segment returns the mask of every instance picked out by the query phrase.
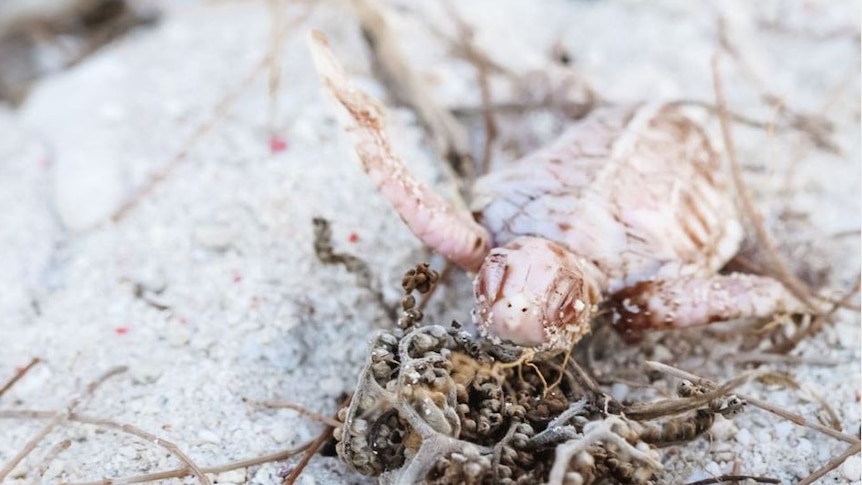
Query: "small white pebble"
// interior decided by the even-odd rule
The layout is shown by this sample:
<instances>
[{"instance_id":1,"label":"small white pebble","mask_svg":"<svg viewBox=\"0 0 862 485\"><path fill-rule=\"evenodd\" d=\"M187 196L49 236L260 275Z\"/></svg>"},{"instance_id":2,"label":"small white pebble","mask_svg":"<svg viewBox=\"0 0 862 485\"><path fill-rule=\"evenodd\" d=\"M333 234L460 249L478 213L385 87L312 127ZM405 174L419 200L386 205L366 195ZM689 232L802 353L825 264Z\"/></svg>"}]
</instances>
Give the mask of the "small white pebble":
<instances>
[{"instance_id":1,"label":"small white pebble","mask_svg":"<svg viewBox=\"0 0 862 485\"><path fill-rule=\"evenodd\" d=\"M230 247L236 236L235 232L227 224L209 223L199 224L194 230L193 234L195 241L203 247L214 250L224 250Z\"/></svg>"},{"instance_id":2,"label":"small white pebble","mask_svg":"<svg viewBox=\"0 0 862 485\"><path fill-rule=\"evenodd\" d=\"M135 447L131 446L122 446L116 449L117 456L118 455L131 460L138 459L139 457L139 452Z\"/></svg>"},{"instance_id":3,"label":"small white pebble","mask_svg":"<svg viewBox=\"0 0 862 485\"><path fill-rule=\"evenodd\" d=\"M736 434L737 428L733 421L719 417L718 416L710 430L710 432L715 439L722 441L730 439Z\"/></svg>"},{"instance_id":4,"label":"small white pebble","mask_svg":"<svg viewBox=\"0 0 862 485\"><path fill-rule=\"evenodd\" d=\"M169 345L173 347L184 347L191 339L191 330L188 325L170 325L165 333L166 340Z\"/></svg>"},{"instance_id":5,"label":"small white pebble","mask_svg":"<svg viewBox=\"0 0 862 485\"><path fill-rule=\"evenodd\" d=\"M625 400L627 398L629 391L629 386L619 383L614 383L611 388L611 394L616 400L621 401Z\"/></svg>"},{"instance_id":6,"label":"small white pebble","mask_svg":"<svg viewBox=\"0 0 862 485\"><path fill-rule=\"evenodd\" d=\"M100 106L98 113L104 122L115 123L125 120L127 118L128 112L123 106L115 104L108 104Z\"/></svg>"},{"instance_id":7,"label":"small white pebble","mask_svg":"<svg viewBox=\"0 0 862 485\"><path fill-rule=\"evenodd\" d=\"M655 345L652 349L652 354L651 359L660 362L668 362L673 359L673 355L668 348L662 345Z\"/></svg>"},{"instance_id":8,"label":"small white pebble","mask_svg":"<svg viewBox=\"0 0 862 485\"><path fill-rule=\"evenodd\" d=\"M840 468L841 475L846 479L856 481L862 480L862 458L858 455L848 458Z\"/></svg>"},{"instance_id":9,"label":"small white pebble","mask_svg":"<svg viewBox=\"0 0 862 485\"><path fill-rule=\"evenodd\" d=\"M65 462L62 460L53 460L45 471L41 478L44 480L51 479L59 476L64 470L65 466Z\"/></svg>"},{"instance_id":10,"label":"small white pebble","mask_svg":"<svg viewBox=\"0 0 862 485\"><path fill-rule=\"evenodd\" d=\"M715 462L710 462L706 464L705 469L706 472L711 475L716 476L722 475L722 473L721 468L719 464Z\"/></svg>"},{"instance_id":11,"label":"small white pebble","mask_svg":"<svg viewBox=\"0 0 862 485\"><path fill-rule=\"evenodd\" d=\"M344 387L343 383L341 379L336 377L328 377L319 381L319 386L320 390L327 394L332 395L336 395L343 391Z\"/></svg>"},{"instance_id":12,"label":"small white pebble","mask_svg":"<svg viewBox=\"0 0 862 485\"><path fill-rule=\"evenodd\" d=\"M214 432L206 429L201 429L197 434L198 442L216 444L220 444L221 440L220 436Z\"/></svg>"},{"instance_id":13,"label":"small white pebble","mask_svg":"<svg viewBox=\"0 0 862 485\"><path fill-rule=\"evenodd\" d=\"M752 441L752 436L748 429L744 428L737 432L735 437L737 442L741 445L746 447L750 445Z\"/></svg>"},{"instance_id":14,"label":"small white pebble","mask_svg":"<svg viewBox=\"0 0 862 485\"><path fill-rule=\"evenodd\" d=\"M281 443L287 442L293 435L287 427L283 426L277 426L268 430L270 435L276 442Z\"/></svg>"},{"instance_id":15,"label":"small white pebble","mask_svg":"<svg viewBox=\"0 0 862 485\"><path fill-rule=\"evenodd\" d=\"M226 484L230 483L235 484L241 484L246 483L246 471L245 467L240 469L230 470L218 474L216 478L216 482L220 484Z\"/></svg>"}]
</instances>

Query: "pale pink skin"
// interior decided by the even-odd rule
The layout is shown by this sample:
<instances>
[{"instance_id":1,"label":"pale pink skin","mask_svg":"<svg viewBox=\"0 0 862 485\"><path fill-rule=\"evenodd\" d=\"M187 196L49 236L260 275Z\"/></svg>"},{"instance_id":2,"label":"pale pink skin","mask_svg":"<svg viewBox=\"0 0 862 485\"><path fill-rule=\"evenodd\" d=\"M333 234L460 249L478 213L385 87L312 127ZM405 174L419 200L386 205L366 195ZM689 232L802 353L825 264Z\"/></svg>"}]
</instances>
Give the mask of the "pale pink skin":
<instances>
[{"instance_id":1,"label":"pale pink skin","mask_svg":"<svg viewBox=\"0 0 862 485\"><path fill-rule=\"evenodd\" d=\"M331 95L346 108L356 125L348 130L357 137L357 150L365 171L415 234L426 244L466 270L476 272L474 320L491 337L543 351L568 349L590 330L590 322L603 299L613 311L613 321L623 332L689 326L742 317L764 317L777 313L800 313L809 311L778 282L767 277L715 274L737 251L743 235L724 170L700 128L672 106L660 105L598 109L569 129L547 147L475 182L472 211L458 210L409 173L386 140L379 103L353 87L321 36L312 34L312 50L318 70Z\"/></svg>"}]
</instances>

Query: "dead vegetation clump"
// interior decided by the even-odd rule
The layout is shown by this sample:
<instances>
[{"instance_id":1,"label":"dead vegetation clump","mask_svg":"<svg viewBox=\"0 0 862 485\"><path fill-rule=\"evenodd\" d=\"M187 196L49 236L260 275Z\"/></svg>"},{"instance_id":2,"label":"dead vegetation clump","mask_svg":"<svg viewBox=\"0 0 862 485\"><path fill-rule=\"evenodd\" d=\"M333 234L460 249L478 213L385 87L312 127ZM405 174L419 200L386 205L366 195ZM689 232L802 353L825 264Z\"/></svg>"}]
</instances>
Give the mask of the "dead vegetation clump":
<instances>
[{"instance_id":1,"label":"dead vegetation clump","mask_svg":"<svg viewBox=\"0 0 862 485\"><path fill-rule=\"evenodd\" d=\"M601 483L606 480L635 484L658 483L663 469L656 447L696 439L711 427L718 414L729 417L741 410L745 402L721 388L718 395L683 380L675 406L619 403L599 392L567 354L534 355L513 349L502 349L474 337L459 324L418 326L422 318L411 292L427 293L439 277L425 263L409 271L404 278L403 314L396 329L380 333L373 341L350 403L337 414L342 425L334 431L339 457L360 473L380 477L383 483L417 483L524 484L533 483L580 484Z\"/></svg>"}]
</instances>

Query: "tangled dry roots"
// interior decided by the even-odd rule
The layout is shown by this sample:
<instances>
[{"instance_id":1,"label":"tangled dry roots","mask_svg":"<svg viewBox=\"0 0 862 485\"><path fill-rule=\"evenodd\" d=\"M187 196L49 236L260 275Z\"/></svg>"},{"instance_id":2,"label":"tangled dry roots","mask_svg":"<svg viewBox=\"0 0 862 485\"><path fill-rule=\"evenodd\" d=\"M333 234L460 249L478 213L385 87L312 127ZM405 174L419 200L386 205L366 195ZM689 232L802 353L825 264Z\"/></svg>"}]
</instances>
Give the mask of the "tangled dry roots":
<instances>
[{"instance_id":1,"label":"tangled dry roots","mask_svg":"<svg viewBox=\"0 0 862 485\"><path fill-rule=\"evenodd\" d=\"M437 325L417 326L423 315L415 307L412 290L427 291L436 281L436 274L423 264L408 272L404 280L403 314L397 330L381 333L374 340L351 402L337 414L343 425L335 430L338 455L361 474L380 476L383 483L406 484L525 484L529 483L576 484L604 483L647 484L658 481L662 468L655 447L667 442L692 439L710 427L716 413L726 414L726 408L715 404L655 427L614 414L620 410L608 409L607 400L584 389L568 369L564 356L535 357L528 365L521 365L495 347L485 347L455 322L449 327Z\"/></svg>"}]
</instances>

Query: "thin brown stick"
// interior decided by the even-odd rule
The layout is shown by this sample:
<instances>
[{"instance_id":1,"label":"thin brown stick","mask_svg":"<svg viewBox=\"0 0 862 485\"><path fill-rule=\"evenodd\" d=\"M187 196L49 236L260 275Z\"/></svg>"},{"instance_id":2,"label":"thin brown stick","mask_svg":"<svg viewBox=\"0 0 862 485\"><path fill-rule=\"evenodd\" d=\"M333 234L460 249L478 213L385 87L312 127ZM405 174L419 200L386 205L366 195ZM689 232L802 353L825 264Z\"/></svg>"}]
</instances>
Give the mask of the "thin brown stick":
<instances>
[{"instance_id":1,"label":"thin brown stick","mask_svg":"<svg viewBox=\"0 0 862 485\"><path fill-rule=\"evenodd\" d=\"M204 483L210 483L205 473L218 473L234 469L286 458L304 450L309 446L311 442L293 449L292 454L284 451L262 457L249 459L209 468L201 468L196 465L174 444L131 425L77 413L70 413L67 417L68 421L112 429L127 433L164 448L179 459L186 466L182 468L124 479L105 479L89 484L102 484L109 483L115 485L126 483L137 483L145 481L194 475ZM16 409L18 410L0 410L0 419L9 418L28 418L47 419L56 416L56 411L40 410Z\"/></svg>"},{"instance_id":2,"label":"thin brown stick","mask_svg":"<svg viewBox=\"0 0 862 485\"><path fill-rule=\"evenodd\" d=\"M389 24L387 6L379 0L352 0L353 4L363 30L392 94L415 111L435 145L435 149L452 164L442 166L444 176L457 190L463 199L466 189L455 173L472 180L474 167L469 148L469 139L465 129L449 110L441 106L428 95L428 91L419 75Z\"/></svg>"},{"instance_id":3,"label":"thin brown stick","mask_svg":"<svg viewBox=\"0 0 862 485\"><path fill-rule=\"evenodd\" d=\"M267 60L269 69L268 76L268 94L269 98L268 111L268 127L271 135L276 132L276 127L278 111L278 98L281 82L281 58L280 54L285 30L283 25L284 15L280 0L267 0L271 25L270 28L269 49Z\"/></svg>"},{"instance_id":4,"label":"thin brown stick","mask_svg":"<svg viewBox=\"0 0 862 485\"><path fill-rule=\"evenodd\" d=\"M791 293L807 305L812 306L811 293L805 284L792 274L779 252L775 243L768 232L762 215L755 203L743 180L741 166L736 154L735 143L731 133L727 103L724 93L723 86L718 64L719 58L717 54L712 57L713 82L722 135L727 155L730 163L732 177L744 212L754 229L756 238L761 246L766 248L767 262L770 270Z\"/></svg>"},{"instance_id":5,"label":"thin brown stick","mask_svg":"<svg viewBox=\"0 0 862 485\"><path fill-rule=\"evenodd\" d=\"M803 479L796 485L810 485L822 477L842 464L849 458L860 452L862 449L862 445L857 443L849 448L842 454L830 460L823 466L819 468Z\"/></svg>"},{"instance_id":6,"label":"thin brown stick","mask_svg":"<svg viewBox=\"0 0 862 485\"><path fill-rule=\"evenodd\" d=\"M0 389L0 398L12 387L30 371L36 365L42 361L38 357L34 357L26 366L18 370Z\"/></svg>"},{"instance_id":7,"label":"thin brown stick","mask_svg":"<svg viewBox=\"0 0 862 485\"><path fill-rule=\"evenodd\" d=\"M862 274L857 276L855 285L839 301L834 303L828 311L817 316L806 328L798 329L790 338L768 350L771 353L785 353L791 350L806 337L812 336L819 332L826 323L834 314L839 309L845 306L854 297L859 294L860 286L860 282L862 282Z\"/></svg>"},{"instance_id":8,"label":"thin brown stick","mask_svg":"<svg viewBox=\"0 0 862 485\"><path fill-rule=\"evenodd\" d=\"M742 480L752 480L758 483L780 484L781 480L772 478L747 475L739 475L736 474L732 475L722 475L685 484L687 485L702 485L715 484L727 482L734 482Z\"/></svg>"},{"instance_id":9,"label":"thin brown stick","mask_svg":"<svg viewBox=\"0 0 862 485\"><path fill-rule=\"evenodd\" d=\"M292 457L308 448L312 442L308 442L297 447L276 452L258 457L236 461L212 467L205 467L201 469L204 473L216 474L236 469L244 468L287 459ZM175 478L181 478L192 474L191 470L185 467L160 472L120 478L106 478L98 481L84 482L65 482L60 485L123 485Z\"/></svg>"},{"instance_id":10,"label":"thin brown stick","mask_svg":"<svg viewBox=\"0 0 862 485\"><path fill-rule=\"evenodd\" d=\"M71 440L65 439L56 443L51 447L42 460L42 462L35 472L34 475L40 479L44 476L51 464L59 454L71 446Z\"/></svg>"},{"instance_id":11,"label":"thin brown stick","mask_svg":"<svg viewBox=\"0 0 862 485\"><path fill-rule=\"evenodd\" d=\"M705 406L712 400L723 396L736 388L765 373L766 372L749 372L730 380L720 386L711 386L711 390L703 394L690 397L673 398L655 402L643 403L626 406L624 411L627 417L638 420L650 420L674 414L678 414Z\"/></svg>"},{"instance_id":12,"label":"thin brown stick","mask_svg":"<svg viewBox=\"0 0 862 485\"><path fill-rule=\"evenodd\" d=\"M725 357L737 363L769 363L792 364L800 364L816 366L833 366L842 364L847 362L836 359L825 357L818 357L798 356L779 353L753 352L744 352L742 353L734 353Z\"/></svg>"},{"instance_id":13,"label":"thin brown stick","mask_svg":"<svg viewBox=\"0 0 862 485\"><path fill-rule=\"evenodd\" d=\"M788 420L800 426L806 427L815 430L839 440L855 445L862 443L859 439L853 436L842 433L821 424L810 422L800 415L792 413L767 402L751 396L736 393L738 397L742 398L750 404ZM646 361L646 364L653 369L680 378L689 380L698 385L710 388L714 388L718 385L712 381L668 365L653 361Z\"/></svg>"},{"instance_id":14,"label":"thin brown stick","mask_svg":"<svg viewBox=\"0 0 862 485\"><path fill-rule=\"evenodd\" d=\"M286 476L283 482L283 485L293 485L299 477L307 465L310 460L320 447L324 444L331 438L334 428L328 425L310 445L305 451L301 459L290 473L290 474Z\"/></svg>"},{"instance_id":15,"label":"thin brown stick","mask_svg":"<svg viewBox=\"0 0 862 485\"><path fill-rule=\"evenodd\" d=\"M498 128L492 104L492 99L489 81L489 75L490 67L487 61L488 57L479 51L474 42L475 35L474 31L461 16L451 1L444 1L443 5L450 17L454 21L460 40L460 45L468 61L476 67L477 82L480 92L482 107L482 115L485 128L485 139L483 149L483 154L479 167L480 175L489 173L493 144L498 135Z\"/></svg>"},{"instance_id":16,"label":"thin brown stick","mask_svg":"<svg viewBox=\"0 0 862 485\"><path fill-rule=\"evenodd\" d=\"M118 423L111 420L91 417L73 413L69 418L81 423L96 425L121 431L138 437L150 443L163 448L173 455L188 468L201 484L208 485L212 483L202 470L177 446L173 443L145 431L132 425Z\"/></svg>"},{"instance_id":17,"label":"thin brown stick","mask_svg":"<svg viewBox=\"0 0 862 485\"><path fill-rule=\"evenodd\" d=\"M137 191L111 215L111 220L116 223L120 221L128 215L136 206L183 163L194 146L210 132L228 113L231 107L258 77L271 63L272 51L256 63L240 82L236 88L225 95L212 110L211 114L204 122L197 126L181 146L179 150L164 167L157 169ZM311 8L306 8L300 15L291 22L287 29L300 24L311 14ZM317 3L311 3L312 8Z\"/></svg>"},{"instance_id":18,"label":"thin brown stick","mask_svg":"<svg viewBox=\"0 0 862 485\"><path fill-rule=\"evenodd\" d=\"M268 408L283 408L293 410L306 417L325 425L332 427L338 427L342 424L335 419L328 417L297 404L285 401L265 400L261 401L245 399L245 402L255 405Z\"/></svg>"},{"instance_id":19,"label":"thin brown stick","mask_svg":"<svg viewBox=\"0 0 862 485\"><path fill-rule=\"evenodd\" d=\"M232 106L265 69L269 62L269 55L257 62L241 81L238 87L226 94L217 104L208 118L194 129L192 133L182 144L180 149L165 166L153 172L145 183L124 203L112 214L111 219L115 223L120 221L125 217L162 182L186 161L188 155L198 142L206 136L227 114Z\"/></svg>"},{"instance_id":20,"label":"thin brown stick","mask_svg":"<svg viewBox=\"0 0 862 485\"><path fill-rule=\"evenodd\" d=\"M31 453L40 442L60 424L66 420L76 406L84 399L90 397L99 386L105 381L111 377L126 371L126 366L116 367L111 369L87 386L82 394L72 399L62 411L53 412L50 422L41 429L34 437L30 439L20 451L0 470L0 483L2 483L8 475L24 458Z\"/></svg>"}]
</instances>

